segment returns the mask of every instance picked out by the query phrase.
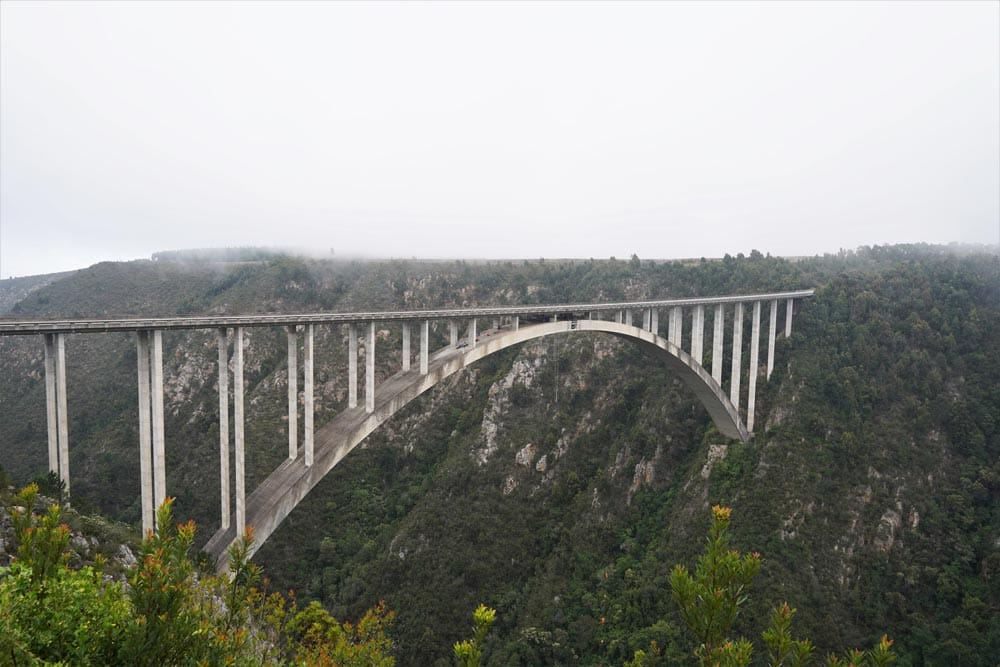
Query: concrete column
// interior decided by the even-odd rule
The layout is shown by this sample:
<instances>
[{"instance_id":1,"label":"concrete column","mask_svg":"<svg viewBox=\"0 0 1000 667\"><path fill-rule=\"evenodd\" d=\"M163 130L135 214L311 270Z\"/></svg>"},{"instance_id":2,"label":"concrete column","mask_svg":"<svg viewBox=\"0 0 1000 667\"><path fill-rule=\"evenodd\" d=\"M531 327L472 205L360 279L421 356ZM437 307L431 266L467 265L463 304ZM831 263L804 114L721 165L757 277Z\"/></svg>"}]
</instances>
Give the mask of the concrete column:
<instances>
[{"instance_id":1,"label":"concrete column","mask_svg":"<svg viewBox=\"0 0 1000 667\"><path fill-rule=\"evenodd\" d=\"M643 329L648 331L651 330L651 309L643 309Z\"/></svg>"},{"instance_id":2,"label":"concrete column","mask_svg":"<svg viewBox=\"0 0 1000 667\"><path fill-rule=\"evenodd\" d=\"M234 361L233 377L234 411L235 467L235 497L236 531L237 537L241 537L245 532L246 527L245 488L245 481L244 402L243 345L243 327L236 327L234 339Z\"/></svg>"},{"instance_id":3,"label":"concrete column","mask_svg":"<svg viewBox=\"0 0 1000 667\"><path fill-rule=\"evenodd\" d=\"M683 320L683 310L681 306L676 306L671 309L668 331L669 341L680 348L682 342Z\"/></svg>"},{"instance_id":4,"label":"concrete column","mask_svg":"<svg viewBox=\"0 0 1000 667\"><path fill-rule=\"evenodd\" d=\"M552 317L551 321L554 322L558 322L558 314L554 314Z\"/></svg>"},{"instance_id":5,"label":"concrete column","mask_svg":"<svg viewBox=\"0 0 1000 667\"><path fill-rule=\"evenodd\" d=\"M366 354L366 411L370 413L374 412L375 384L375 338L376 334L375 321L369 323L365 354Z\"/></svg>"},{"instance_id":6,"label":"concrete column","mask_svg":"<svg viewBox=\"0 0 1000 667\"><path fill-rule=\"evenodd\" d=\"M428 371L429 343L429 320L425 320L421 323L420 346L420 371L422 375L426 375Z\"/></svg>"},{"instance_id":7,"label":"concrete column","mask_svg":"<svg viewBox=\"0 0 1000 667\"><path fill-rule=\"evenodd\" d=\"M217 335L219 384L219 414L220 462L221 527L225 530L229 528L230 524L229 451L229 401L228 396L229 386L228 379L229 371L227 329L220 328Z\"/></svg>"},{"instance_id":8,"label":"concrete column","mask_svg":"<svg viewBox=\"0 0 1000 667\"><path fill-rule=\"evenodd\" d=\"M411 355L410 348L410 324L405 321L402 325L402 371L406 372L410 370Z\"/></svg>"},{"instance_id":9,"label":"concrete column","mask_svg":"<svg viewBox=\"0 0 1000 667\"><path fill-rule=\"evenodd\" d=\"M307 467L312 466L314 451L314 325L310 323L305 325L304 348L304 367L303 371L304 391L304 427L303 431L304 449L304 462Z\"/></svg>"},{"instance_id":10,"label":"concrete column","mask_svg":"<svg viewBox=\"0 0 1000 667\"><path fill-rule=\"evenodd\" d=\"M655 308L651 310L651 326L650 330L656 335L660 334L659 333L658 314L658 309Z\"/></svg>"},{"instance_id":11,"label":"concrete column","mask_svg":"<svg viewBox=\"0 0 1000 667\"><path fill-rule=\"evenodd\" d=\"M753 306L749 377L749 383L747 415L747 430L752 433L754 424L755 395L758 372L759 360L760 319L761 307L761 301L755 301Z\"/></svg>"},{"instance_id":12,"label":"concrete column","mask_svg":"<svg viewBox=\"0 0 1000 667\"><path fill-rule=\"evenodd\" d=\"M695 305L692 316L692 332L690 350L691 355L700 366L703 361L704 325L704 305Z\"/></svg>"},{"instance_id":13,"label":"concrete column","mask_svg":"<svg viewBox=\"0 0 1000 667\"><path fill-rule=\"evenodd\" d=\"M46 401L49 471L58 476L60 472L59 465L57 408L56 390L55 349L55 334L44 334L44 346L45 354L44 358L46 387Z\"/></svg>"},{"instance_id":14,"label":"concrete column","mask_svg":"<svg viewBox=\"0 0 1000 667\"><path fill-rule=\"evenodd\" d=\"M137 371L139 422L140 480L142 520L144 534L155 529L155 523L153 509L152 455L152 440L150 419L151 411L149 365L150 367L149 331L137 331Z\"/></svg>"},{"instance_id":15,"label":"concrete column","mask_svg":"<svg viewBox=\"0 0 1000 667\"><path fill-rule=\"evenodd\" d=\"M785 336L786 338L790 337L792 329L792 319L794 308L794 300L790 298L786 301L785 322Z\"/></svg>"},{"instance_id":16,"label":"concrete column","mask_svg":"<svg viewBox=\"0 0 1000 667\"><path fill-rule=\"evenodd\" d=\"M628 326L632 326L633 322L633 315L631 310L626 310L625 313L625 325Z\"/></svg>"},{"instance_id":17,"label":"concrete column","mask_svg":"<svg viewBox=\"0 0 1000 667\"><path fill-rule=\"evenodd\" d=\"M468 331L468 343L469 347L474 349L476 347L477 331L477 321L475 317L470 320Z\"/></svg>"},{"instance_id":18,"label":"concrete column","mask_svg":"<svg viewBox=\"0 0 1000 667\"><path fill-rule=\"evenodd\" d=\"M348 407L353 408L357 407L357 397L358 375L357 363L358 355L358 346L357 327L353 323L348 325L349 348L348 353Z\"/></svg>"},{"instance_id":19,"label":"concrete column","mask_svg":"<svg viewBox=\"0 0 1000 667\"><path fill-rule=\"evenodd\" d=\"M513 330L517 331L518 329L519 331L519 316L514 316L513 319Z\"/></svg>"},{"instance_id":20,"label":"concrete column","mask_svg":"<svg viewBox=\"0 0 1000 667\"><path fill-rule=\"evenodd\" d=\"M56 385L57 421L59 473L67 499L67 506L70 493L69 455L66 383L65 346L65 334L55 334L56 352L55 367Z\"/></svg>"},{"instance_id":21,"label":"concrete column","mask_svg":"<svg viewBox=\"0 0 1000 667\"><path fill-rule=\"evenodd\" d=\"M495 318L493 320L493 329L497 331L500 327L499 323L499 319Z\"/></svg>"},{"instance_id":22,"label":"concrete column","mask_svg":"<svg viewBox=\"0 0 1000 667\"><path fill-rule=\"evenodd\" d=\"M458 343L459 335L459 329L458 322L454 320L449 320L449 333L450 347L457 347Z\"/></svg>"},{"instance_id":23,"label":"concrete column","mask_svg":"<svg viewBox=\"0 0 1000 667\"><path fill-rule=\"evenodd\" d=\"M162 355L162 332L158 330L152 331L150 368L151 374L152 445L153 457L154 509L159 508L166 498L165 479L165 442Z\"/></svg>"},{"instance_id":24,"label":"concrete column","mask_svg":"<svg viewBox=\"0 0 1000 667\"><path fill-rule=\"evenodd\" d=\"M297 456L297 445L298 425L297 421L298 409L298 392L297 341L296 327L292 325L287 327L287 378L288 382L287 393L288 417L288 458L294 460Z\"/></svg>"},{"instance_id":25,"label":"concrete column","mask_svg":"<svg viewBox=\"0 0 1000 667\"><path fill-rule=\"evenodd\" d=\"M624 315L622 310L618 310L615 317L615 322L619 324L623 323L623 319Z\"/></svg>"},{"instance_id":26,"label":"concrete column","mask_svg":"<svg viewBox=\"0 0 1000 667\"><path fill-rule=\"evenodd\" d=\"M777 313L778 301L773 299L769 305L769 323L768 346L767 369L767 379L769 380L773 370L774 364L774 353L776 334Z\"/></svg>"},{"instance_id":27,"label":"concrete column","mask_svg":"<svg viewBox=\"0 0 1000 667\"><path fill-rule=\"evenodd\" d=\"M715 306L714 321L713 344L712 367L712 376L721 388L722 380L723 363L724 315L724 304L718 304Z\"/></svg>"},{"instance_id":28,"label":"concrete column","mask_svg":"<svg viewBox=\"0 0 1000 667\"><path fill-rule=\"evenodd\" d=\"M732 358L730 396L731 401L738 412L739 408L740 385L741 381L742 337L742 330L744 311L743 303L735 303L733 327Z\"/></svg>"}]
</instances>

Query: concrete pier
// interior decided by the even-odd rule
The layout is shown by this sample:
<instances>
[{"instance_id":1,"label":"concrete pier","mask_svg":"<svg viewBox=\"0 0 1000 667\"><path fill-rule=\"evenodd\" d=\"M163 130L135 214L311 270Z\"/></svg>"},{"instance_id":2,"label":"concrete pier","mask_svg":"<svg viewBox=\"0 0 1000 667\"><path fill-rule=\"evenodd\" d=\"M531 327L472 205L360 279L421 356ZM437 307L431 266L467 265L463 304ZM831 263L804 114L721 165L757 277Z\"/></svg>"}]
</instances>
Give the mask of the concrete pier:
<instances>
[{"instance_id":1,"label":"concrete pier","mask_svg":"<svg viewBox=\"0 0 1000 667\"><path fill-rule=\"evenodd\" d=\"M365 353L366 367L366 391L365 395L366 403L366 411L371 414L374 410L375 400L375 340L376 336L375 321L369 322Z\"/></svg>"},{"instance_id":2,"label":"concrete pier","mask_svg":"<svg viewBox=\"0 0 1000 667\"><path fill-rule=\"evenodd\" d=\"M448 322L449 326L449 345L454 348L458 345L459 337L459 327L458 322L454 320L451 320Z\"/></svg>"},{"instance_id":3,"label":"concrete pier","mask_svg":"<svg viewBox=\"0 0 1000 667\"><path fill-rule=\"evenodd\" d=\"M66 410L65 347L64 334L46 334L44 338L45 344L45 358L46 402L49 471L56 474L65 484L65 490L68 497L69 487L68 442L68 424Z\"/></svg>"},{"instance_id":4,"label":"concrete pier","mask_svg":"<svg viewBox=\"0 0 1000 667\"><path fill-rule=\"evenodd\" d=\"M229 409L228 386L229 367L227 329L223 328L218 330L217 335L218 358L219 412L220 465L220 493L221 523L223 529L228 529L230 525L230 508L229 423Z\"/></svg>"},{"instance_id":5,"label":"concrete pier","mask_svg":"<svg viewBox=\"0 0 1000 667\"><path fill-rule=\"evenodd\" d=\"M428 372L429 348L429 320L425 320L421 323L420 346L420 371L421 375L426 375Z\"/></svg>"},{"instance_id":6,"label":"concrete pier","mask_svg":"<svg viewBox=\"0 0 1000 667\"><path fill-rule=\"evenodd\" d=\"M786 338L790 337L792 329L792 318L794 310L794 298L788 298L786 302L785 321L785 336Z\"/></svg>"},{"instance_id":7,"label":"concrete pier","mask_svg":"<svg viewBox=\"0 0 1000 667\"><path fill-rule=\"evenodd\" d=\"M655 335L659 335L658 309L654 308L651 311L651 330Z\"/></svg>"},{"instance_id":8,"label":"concrete pier","mask_svg":"<svg viewBox=\"0 0 1000 667\"><path fill-rule=\"evenodd\" d=\"M513 324L512 328L516 331L519 330L519 316L513 316L512 321L513 319Z\"/></svg>"},{"instance_id":9,"label":"concrete pier","mask_svg":"<svg viewBox=\"0 0 1000 667\"><path fill-rule=\"evenodd\" d=\"M153 493L152 450L150 379L149 368L150 364L149 331L137 331L137 372L139 423L140 481L140 496L143 530L144 534L155 529Z\"/></svg>"},{"instance_id":10,"label":"concrete pier","mask_svg":"<svg viewBox=\"0 0 1000 667\"><path fill-rule=\"evenodd\" d=\"M741 373L742 345L742 333L744 313L744 304L740 302L735 304L734 313L733 329L730 398L731 403L739 410L739 399L740 395Z\"/></svg>"},{"instance_id":11,"label":"concrete pier","mask_svg":"<svg viewBox=\"0 0 1000 667\"><path fill-rule=\"evenodd\" d=\"M632 310L628 309L630 310L625 310L625 326L633 326L633 315Z\"/></svg>"},{"instance_id":12,"label":"concrete pier","mask_svg":"<svg viewBox=\"0 0 1000 667\"><path fill-rule=\"evenodd\" d=\"M681 306L676 306L671 309L669 327L669 340L675 345L679 347L682 345L683 325L683 310Z\"/></svg>"},{"instance_id":13,"label":"concrete pier","mask_svg":"<svg viewBox=\"0 0 1000 667\"><path fill-rule=\"evenodd\" d=\"M407 321L402 324L402 371L406 372L410 370L411 360L411 353L410 348L411 344L410 335L410 325Z\"/></svg>"},{"instance_id":14,"label":"concrete pier","mask_svg":"<svg viewBox=\"0 0 1000 667\"><path fill-rule=\"evenodd\" d=\"M59 476L63 484L63 489L67 499L66 504L69 504L68 500L70 493L69 449L68 428L66 383L65 334L56 334L55 340L56 350L55 366L56 376L57 424L59 463Z\"/></svg>"},{"instance_id":15,"label":"concrete pier","mask_svg":"<svg viewBox=\"0 0 1000 667\"><path fill-rule=\"evenodd\" d=\"M162 332L158 330L152 331L150 368L151 376L151 410L153 461L154 503L154 509L159 508L166 498L165 477L165 441L162 354Z\"/></svg>"},{"instance_id":16,"label":"concrete pier","mask_svg":"<svg viewBox=\"0 0 1000 667\"><path fill-rule=\"evenodd\" d=\"M305 324L304 349L304 427L303 431L304 451L304 462L307 467L311 466L313 462L314 444L314 324Z\"/></svg>"},{"instance_id":17,"label":"concrete pier","mask_svg":"<svg viewBox=\"0 0 1000 667\"><path fill-rule=\"evenodd\" d=\"M622 310L620 310L616 312L615 318L615 322L619 324L623 323L623 321L624 315Z\"/></svg>"},{"instance_id":18,"label":"concrete pier","mask_svg":"<svg viewBox=\"0 0 1000 667\"><path fill-rule=\"evenodd\" d=\"M234 336L233 383L234 406L235 504L236 523L235 527L238 538L245 533L246 525L245 453L244 430L244 354L243 327L236 327Z\"/></svg>"},{"instance_id":19,"label":"concrete pier","mask_svg":"<svg viewBox=\"0 0 1000 667\"><path fill-rule=\"evenodd\" d=\"M477 322L476 318L472 318L469 323L468 328L468 347L475 349L477 342Z\"/></svg>"},{"instance_id":20,"label":"concrete pier","mask_svg":"<svg viewBox=\"0 0 1000 667\"><path fill-rule=\"evenodd\" d=\"M747 424L747 430L752 433L754 424L755 402L755 397L759 363L759 352L761 301L755 301L753 306L752 319L751 340L748 391Z\"/></svg>"},{"instance_id":21,"label":"concrete pier","mask_svg":"<svg viewBox=\"0 0 1000 667\"><path fill-rule=\"evenodd\" d=\"M358 351L358 338L356 324L348 324L348 408L357 408L358 371L357 367Z\"/></svg>"},{"instance_id":22,"label":"concrete pier","mask_svg":"<svg viewBox=\"0 0 1000 667\"><path fill-rule=\"evenodd\" d=\"M767 370L767 379L770 379L774 366L777 314L778 300L771 300L769 306L769 322L768 345Z\"/></svg>"},{"instance_id":23,"label":"concrete pier","mask_svg":"<svg viewBox=\"0 0 1000 667\"><path fill-rule=\"evenodd\" d=\"M651 330L651 309L643 309L643 329L649 331Z\"/></svg>"},{"instance_id":24,"label":"concrete pier","mask_svg":"<svg viewBox=\"0 0 1000 667\"><path fill-rule=\"evenodd\" d=\"M723 304L717 304L714 311L713 334L712 375L713 379L721 386L722 382L723 364L724 322L724 308Z\"/></svg>"},{"instance_id":25,"label":"concrete pier","mask_svg":"<svg viewBox=\"0 0 1000 667\"><path fill-rule=\"evenodd\" d=\"M298 414L298 388L297 335L295 326L290 326L286 328L287 346L287 382L288 458L293 459L297 458Z\"/></svg>"},{"instance_id":26,"label":"concrete pier","mask_svg":"<svg viewBox=\"0 0 1000 667\"><path fill-rule=\"evenodd\" d=\"M692 332L690 348L690 354L698 364L703 364L704 326L704 305L698 305L694 307L692 318Z\"/></svg>"}]
</instances>

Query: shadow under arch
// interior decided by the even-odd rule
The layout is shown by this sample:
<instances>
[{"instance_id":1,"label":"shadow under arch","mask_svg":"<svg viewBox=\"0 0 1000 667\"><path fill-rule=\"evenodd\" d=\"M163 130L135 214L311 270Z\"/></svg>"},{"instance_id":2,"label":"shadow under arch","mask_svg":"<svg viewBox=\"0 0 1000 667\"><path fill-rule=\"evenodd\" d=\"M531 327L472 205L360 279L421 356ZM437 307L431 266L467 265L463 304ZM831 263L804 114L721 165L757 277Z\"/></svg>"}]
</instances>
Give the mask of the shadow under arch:
<instances>
[{"instance_id":1,"label":"shadow under arch","mask_svg":"<svg viewBox=\"0 0 1000 667\"><path fill-rule=\"evenodd\" d=\"M366 437L410 402L449 376L489 355L515 345L549 335L580 332L608 333L635 343L661 361L691 388L722 435L746 442L750 437L735 407L712 376L687 353L672 343L652 332L633 326L600 320L574 320L538 324L482 336L474 349L447 347L437 351L428 361L428 374L422 375L417 368L395 374L377 387L374 412L368 414L363 405L343 411L314 434L314 462L306 468L302 448L295 459L285 459L246 499L246 525L253 526L255 539L251 554L257 550L319 481ZM219 572L228 570L228 548L237 536L233 521L229 529L217 531L203 549L216 558Z\"/></svg>"}]
</instances>

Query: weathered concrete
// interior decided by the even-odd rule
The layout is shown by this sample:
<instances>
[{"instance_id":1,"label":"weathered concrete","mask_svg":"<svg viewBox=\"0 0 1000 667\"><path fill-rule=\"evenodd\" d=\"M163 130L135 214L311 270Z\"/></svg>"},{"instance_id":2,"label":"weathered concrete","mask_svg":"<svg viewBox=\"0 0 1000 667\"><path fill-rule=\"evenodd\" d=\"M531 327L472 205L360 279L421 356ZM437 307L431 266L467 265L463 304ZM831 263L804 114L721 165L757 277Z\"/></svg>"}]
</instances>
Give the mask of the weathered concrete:
<instances>
[{"instance_id":1,"label":"weathered concrete","mask_svg":"<svg viewBox=\"0 0 1000 667\"><path fill-rule=\"evenodd\" d=\"M769 306L769 322L768 345L767 370L767 379L770 379L774 366L777 314L778 300L771 300Z\"/></svg>"},{"instance_id":2,"label":"weathered concrete","mask_svg":"<svg viewBox=\"0 0 1000 667\"><path fill-rule=\"evenodd\" d=\"M244 428L244 352L243 331L242 327L236 327L234 336L233 365L234 427L235 489L235 531L238 536L244 535L246 524L245 455Z\"/></svg>"},{"instance_id":3,"label":"weathered concrete","mask_svg":"<svg viewBox=\"0 0 1000 667\"><path fill-rule=\"evenodd\" d=\"M519 316L513 316L512 321L513 319L513 322L512 327L515 331L519 329Z\"/></svg>"},{"instance_id":4,"label":"weathered concrete","mask_svg":"<svg viewBox=\"0 0 1000 667\"><path fill-rule=\"evenodd\" d=\"M297 334L295 326L289 326L286 331L287 339L287 396L288 446L288 457L293 459L297 457L298 443L297 439L298 433L298 388L297 384L298 374L297 349Z\"/></svg>"},{"instance_id":5,"label":"weathered concrete","mask_svg":"<svg viewBox=\"0 0 1000 667\"><path fill-rule=\"evenodd\" d=\"M692 318L692 331L690 349L692 357L701 365L703 358L704 328L704 306L700 304L694 307Z\"/></svg>"},{"instance_id":6,"label":"weathered concrete","mask_svg":"<svg viewBox=\"0 0 1000 667\"><path fill-rule=\"evenodd\" d=\"M457 321L452 320L448 322L449 326L449 338L451 347L455 347L458 345L459 337L459 325Z\"/></svg>"},{"instance_id":7,"label":"weathered concrete","mask_svg":"<svg viewBox=\"0 0 1000 667\"><path fill-rule=\"evenodd\" d=\"M651 332L651 309L643 309L643 329Z\"/></svg>"},{"instance_id":8,"label":"weathered concrete","mask_svg":"<svg viewBox=\"0 0 1000 667\"><path fill-rule=\"evenodd\" d=\"M469 323L468 332L468 346L471 348L475 348L477 344L477 322L476 318L472 318Z\"/></svg>"},{"instance_id":9,"label":"weathered concrete","mask_svg":"<svg viewBox=\"0 0 1000 667\"><path fill-rule=\"evenodd\" d=\"M314 445L314 402L315 398L314 381L314 324L305 324L304 345L304 418L303 439L305 464L307 467L313 465Z\"/></svg>"},{"instance_id":10,"label":"weathered concrete","mask_svg":"<svg viewBox=\"0 0 1000 667\"><path fill-rule=\"evenodd\" d=\"M56 387L57 417L58 451L59 455L59 477L63 483L67 506L70 493L69 447L66 386L65 334L60 333L55 335L56 353L55 365Z\"/></svg>"},{"instance_id":11,"label":"weathered concrete","mask_svg":"<svg viewBox=\"0 0 1000 667\"><path fill-rule=\"evenodd\" d=\"M681 346L683 334L683 309L679 306L674 306L670 312L669 337L670 342L679 347Z\"/></svg>"},{"instance_id":12,"label":"weathered concrete","mask_svg":"<svg viewBox=\"0 0 1000 667\"><path fill-rule=\"evenodd\" d=\"M357 402L358 374L357 370L358 348L358 338L356 324L348 324L348 407L353 408L357 407Z\"/></svg>"},{"instance_id":13,"label":"weathered concrete","mask_svg":"<svg viewBox=\"0 0 1000 667\"><path fill-rule=\"evenodd\" d=\"M317 432L316 463L309 469L299 460L286 460L252 493L247 502L247 521L254 526L256 541L253 548L258 548L274 531L281 522L322 478L369 434L412 400L452 374L492 353L539 337L576 331L587 331L608 333L635 342L662 362L694 391L723 435L745 441L750 437L734 407L726 398L722 389L701 366L680 348L647 331L611 322L582 320L535 325L493 336L477 348L457 350L450 346L433 354L427 376L400 372L388 379L381 385L375 411L347 410ZM217 558L220 571L229 566L225 551L236 535L235 529L220 529L209 541L204 549Z\"/></svg>"},{"instance_id":14,"label":"weathered concrete","mask_svg":"<svg viewBox=\"0 0 1000 667\"><path fill-rule=\"evenodd\" d=\"M622 324L624 320L624 311L620 310L615 314L615 322L619 324Z\"/></svg>"},{"instance_id":15,"label":"weathered concrete","mask_svg":"<svg viewBox=\"0 0 1000 667\"><path fill-rule=\"evenodd\" d=\"M633 326L633 313L631 309L627 309L625 312L625 322L624 322L626 326Z\"/></svg>"},{"instance_id":16,"label":"weathered concrete","mask_svg":"<svg viewBox=\"0 0 1000 667\"><path fill-rule=\"evenodd\" d=\"M749 432L753 432L755 409L755 399L759 362L761 301L755 301L753 305L752 317L751 340L748 380L748 397L746 425Z\"/></svg>"},{"instance_id":17,"label":"weathered concrete","mask_svg":"<svg viewBox=\"0 0 1000 667\"><path fill-rule=\"evenodd\" d=\"M734 310L732 352L732 364L730 390L730 402L739 410L739 403L741 379L742 341L742 333L744 314L744 308L743 303L736 303Z\"/></svg>"},{"instance_id":18,"label":"weathered concrete","mask_svg":"<svg viewBox=\"0 0 1000 667\"><path fill-rule=\"evenodd\" d=\"M407 321L402 324L402 370L406 371L410 370L411 361L410 342L410 325Z\"/></svg>"},{"instance_id":19,"label":"weathered concrete","mask_svg":"<svg viewBox=\"0 0 1000 667\"><path fill-rule=\"evenodd\" d=\"M785 323L785 336L786 338L790 337L792 330L792 320L794 309L794 298L788 298L786 302Z\"/></svg>"},{"instance_id":20,"label":"weathered concrete","mask_svg":"<svg viewBox=\"0 0 1000 667\"><path fill-rule=\"evenodd\" d=\"M724 304L717 304L715 307L713 327L714 328L713 337L712 376L715 381L721 385L722 379L724 356L723 348L724 342Z\"/></svg>"},{"instance_id":21,"label":"weathered concrete","mask_svg":"<svg viewBox=\"0 0 1000 667\"><path fill-rule=\"evenodd\" d=\"M229 374L228 335L226 328L222 328L217 331L219 404L219 434L220 456L220 504L223 529L228 529L230 525L230 475L229 452L229 417L228 378Z\"/></svg>"},{"instance_id":22,"label":"weathered concrete","mask_svg":"<svg viewBox=\"0 0 1000 667\"><path fill-rule=\"evenodd\" d=\"M659 329L658 314L659 312L657 308L653 308L651 311L651 324L650 331L656 335L659 335Z\"/></svg>"},{"instance_id":23,"label":"weathered concrete","mask_svg":"<svg viewBox=\"0 0 1000 667\"><path fill-rule=\"evenodd\" d=\"M162 332L154 330L151 337L151 354L150 367L152 432L154 501L154 507L159 508L166 499L165 476L165 442L164 419L163 379L162 356Z\"/></svg>"},{"instance_id":24,"label":"weathered concrete","mask_svg":"<svg viewBox=\"0 0 1000 667\"><path fill-rule=\"evenodd\" d=\"M151 426L150 369L149 332L140 330L137 334L137 374L139 421L140 479L140 494L143 534L155 529L153 509L152 434Z\"/></svg>"},{"instance_id":25,"label":"weathered concrete","mask_svg":"<svg viewBox=\"0 0 1000 667\"><path fill-rule=\"evenodd\" d=\"M424 320L421 324L420 347L420 372L422 375L426 375L428 371L429 343L429 320Z\"/></svg>"},{"instance_id":26,"label":"weathered concrete","mask_svg":"<svg viewBox=\"0 0 1000 667\"><path fill-rule=\"evenodd\" d=\"M58 431L56 389L55 334L44 334L44 362L45 370L46 404L49 472L60 475L58 440Z\"/></svg>"},{"instance_id":27,"label":"weathered concrete","mask_svg":"<svg viewBox=\"0 0 1000 667\"><path fill-rule=\"evenodd\" d=\"M366 367L366 410L369 414L374 411L375 399L375 340L376 336L375 321L369 322L365 353Z\"/></svg>"}]
</instances>

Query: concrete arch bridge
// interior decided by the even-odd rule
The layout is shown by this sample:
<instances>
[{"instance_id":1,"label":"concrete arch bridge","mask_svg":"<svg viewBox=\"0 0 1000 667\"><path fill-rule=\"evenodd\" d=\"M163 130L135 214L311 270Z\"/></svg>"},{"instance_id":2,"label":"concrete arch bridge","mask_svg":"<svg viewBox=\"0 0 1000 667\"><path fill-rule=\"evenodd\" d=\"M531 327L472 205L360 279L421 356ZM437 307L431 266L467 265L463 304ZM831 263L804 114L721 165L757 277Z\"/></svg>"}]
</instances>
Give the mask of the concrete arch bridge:
<instances>
[{"instance_id":1,"label":"concrete arch bridge","mask_svg":"<svg viewBox=\"0 0 1000 667\"><path fill-rule=\"evenodd\" d=\"M694 392L723 436L745 442L752 437L759 363L762 303L768 306L767 378L773 370L778 311L784 310L784 336L790 336L795 301L812 296L813 289L782 293L598 304L575 304L424 311L57 321L0 321L0 335L40 334L44 336L49 466L69 488L68 427L66 412L65 334L128 331L136 332L139 409L140 490L144 531L154 529L154 509L166 498L162 354L162 331L174 329L216 329L219 355L220 526L204 548L218 559L220 570L228 566L227 548L248 525L254 526L256 550L319 481L361 441L411 401L452 374L495 352L538 338L574 332L607 333L635 343L677 375ZM244 480L244 328L266 326L286 327L288 345L288 393L288 457L248 496ZM315 326L344 325L348 328L348 408L318 430L313 427L313 342ZM398 323L402 330L402 369L375 387L376 324ZM744 308L752 308L749 368L745 409L741 412ZM448 321L449 344L431 354L428 348L431 322ZM358 405L358 330L365 334L365 405ZM723 388L723 362L727 309L732 330L728 391ZM299 444L299 335L303 336L303 438ZM232 366L234 466L230 465L229 367ZM711 349L705 347L706 309L714 309ZM416 366L412 365L411 335L414 326L420 331ZM686 318L690 322L688 350L681 347ZM660 332L660 312L667 315L667 332ZM478 331L478 320L490 320L490 329ZM235 467L233 493L228 483ZM460 324L466 324L465 335L460 336ZM232 357L228 348L232 329Z\"/></svg>"}]
</instances>

